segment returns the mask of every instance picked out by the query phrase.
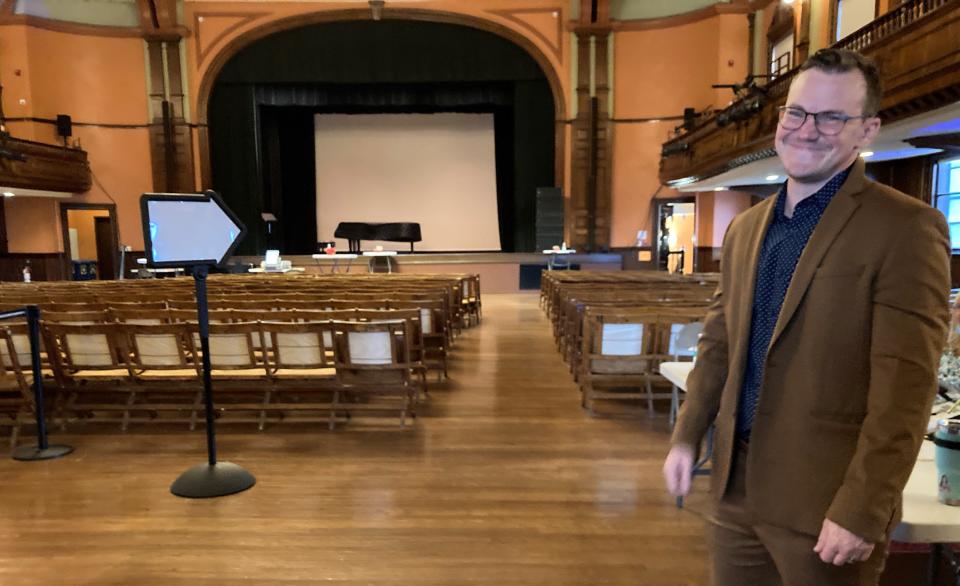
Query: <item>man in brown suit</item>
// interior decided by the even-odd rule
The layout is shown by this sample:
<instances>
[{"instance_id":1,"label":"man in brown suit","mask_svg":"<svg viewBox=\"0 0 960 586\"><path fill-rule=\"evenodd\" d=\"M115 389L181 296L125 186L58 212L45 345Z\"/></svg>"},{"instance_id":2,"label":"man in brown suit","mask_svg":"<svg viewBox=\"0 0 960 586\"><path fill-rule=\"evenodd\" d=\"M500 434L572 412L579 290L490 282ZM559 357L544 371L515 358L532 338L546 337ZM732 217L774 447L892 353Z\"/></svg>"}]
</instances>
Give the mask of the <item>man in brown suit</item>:
<instances>
[{"instance_id":1,"label":"man in brown suit","mask_svg":"<svg viewBox=\"0 0 960 586\"><path fill-rule=\"evenodd\" d=\"M884 562L889 531L898 523L902 491L919 450L937 383L936 369L947 331L950 251L945 217L925 203L867 179L859 153L879 132L880 81L875 65L856 53L826 48L809 59L793 81L779 119L774 145L789 177L779 193L735 218L727 231L722 252L722 278L706 318L695 367L689 376L687 399L678 419L664 468L668 490L677 496L689 492L694 455L711 423L715 424L710 530L714 583L719 586L876 584Z\"/></svg>"}]
</instances>

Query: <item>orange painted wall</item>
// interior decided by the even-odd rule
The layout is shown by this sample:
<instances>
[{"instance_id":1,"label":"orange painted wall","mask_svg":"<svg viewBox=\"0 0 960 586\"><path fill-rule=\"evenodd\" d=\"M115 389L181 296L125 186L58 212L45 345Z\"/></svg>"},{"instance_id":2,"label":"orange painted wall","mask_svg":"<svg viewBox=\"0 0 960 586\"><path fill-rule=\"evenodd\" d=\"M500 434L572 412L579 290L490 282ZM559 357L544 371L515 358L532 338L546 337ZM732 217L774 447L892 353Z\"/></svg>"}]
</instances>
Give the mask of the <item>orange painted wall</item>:
<instances>
[{"instance_id":1,"label":"orange painted wall","mask_svg":"<svg viewBox=\"0 0 960 586\"><path fill-rule=\"evenodd\" d=\"M63 247L60 232L60 218L57 200L45 198L35 198L13 197L4 201L9 253L48 253L63 252Z\"/></svg>"},{"instance_id":2,"label":"orange painted wall","mask_svg":"<svg viewBox=\"0 0 960 586\"><path fill-rule=\"evenodd\" d=\"M51 31L19 25L0 26L0 84L4 85L3 106L7 117L52 117L61 113L72 115L75 122L144 125L148 118L143 39L135 38L98 37ZM710 83L742 81L747 71L748 24L745 14L727 14L669 28L614 33L614 118L656 118L681 115L683 107L723 107L731 97L729 90L712 90ZM217 54L238 38L281 19L302 25L310 12L359 9L356 2L235 2L185 2L185 25L190 32L185 41L191 120L203 122L206 114L197 110L198 91ZM74 197L77 202L117 203L121 243L142 249L138 200L141 193L153 189L148 130L142 127L126 129L75 125L74 136L88 153L96 184L89 192ZM572 116L572 49L568 0L436 0L407 7L462 15L492 23L525 38L542 52L560 84L566 120ZM658 189L659 149L678 121L635 124L617 123L613 131L612 246L634 245L638 229L650 230L650 199ZM52 252L64 250L56 200L19 199L7 203L6 211L10 249L15 252ZM15 136L58 144L52 125L20 121L9 126ZM569 195L571 132L567 125L563 155L565 186ZM777 4L771 2L760 19L764 34ZM671 195L668 189L660 189L660 197ZM891 0L882 0L882 9L888 9Z\"/></svg>"},{"instance_id":3,"label":"orange painted wall","mask_svg":"<svg viewBox=\"0 0 960 586\"><path fill-rule=\"evenodd\" d=\"M720 248L728 226L735 216L751 207L751 197L749 193L734 191L727 191L713 192L699 192L696 197L697 225L697 245L703 247Z\"/></svg>"},{"instance_id":4,"label":"orange painted wall","mask_svg":"<svg viewBox=\"0 0 960 586\"><path fill-rule=\"evenodd\" d=\"M69 228L77 229L78 237L79 259L84 260L98 260L96 244L95 222L94 218L99 217L109 217L109 212L105 210L67 210Z\"/></svg>"},{"instance_id":5,"label":"orange painted wall","mask_svg":"<svg viewBox=\"0 0 960 586\"><path fill-rule=\"evenodd\" d=\"M615 34L615 119L657 118L682 115L684 107L694 107L700 112L709 106L723 107L732 99L731 90L714 90L710 84L742 81L748 70L748 22L744 15L731 14L718 16L686 25L645 31L622 31ZM643 229L652 233L651 199L660 186L658 176L661 146L680 121L616 124L614 130L611 247L631 246L635 244L637 231ZM673 191L662 187L658 197L668 195Z\"/></svg>"},{"instance_id":6,"label":"orange painted wall","mask_svg":"<svg viewBox=\"0 0 960 586\"><path fill-rule=\"evenodd\" d=\"M32 117L33 107L31 77L32 70L29 66L28 28L24 26L0 26L0 81L3 87L3 106L5 116L9 118ZM7 129L15 136L34 141L36 123L25 122L11 122Z\"/></svg>"},{"instance_id":7,"label":"orange painted wall","mask_svg":"<svg viewBox=\"0 0 960 586\"><path fill-rule=\"evenodd\" d=\"M10 117L55 118L57 114L69 114L74 122L73 137L87 153L94 176L94 186L89 192L75 196L68 201L92 203L117 203L121 241L139 250L143 247L139 216L139 197L143 192L152 190L152 172L147 129L143 126L148 120L143 40L138 38L97 37L51 31L19 25L0 26L0 49L11 48L10 52L3 51L0 66L0 84L4 85L3 110ZM6 206L10 252L56 252L64 250L57 201L23 198ZM11 125L12 135L53 144L62 144L51 124ZM133 129L78 125L76 123L141 125ZM19 99L27 99L27 105L20 105Z\"/></svg>"}]
</instances>

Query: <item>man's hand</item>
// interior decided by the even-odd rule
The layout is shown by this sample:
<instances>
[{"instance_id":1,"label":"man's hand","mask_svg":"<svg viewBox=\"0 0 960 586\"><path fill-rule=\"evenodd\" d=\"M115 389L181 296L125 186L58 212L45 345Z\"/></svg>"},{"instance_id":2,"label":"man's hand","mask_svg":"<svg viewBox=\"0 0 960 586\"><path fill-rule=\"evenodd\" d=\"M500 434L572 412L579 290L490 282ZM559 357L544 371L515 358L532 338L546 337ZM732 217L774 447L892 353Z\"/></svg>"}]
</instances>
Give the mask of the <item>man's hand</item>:
<instances>
[{"instance_id":1,"label":"man's hand","mask_svg":"<svg viewBox=\"0 0 960 586\"><path fill-rule=\"evenodd\" d=\"M823 562L839 566L851 563L866 561L873 552L875 544L868 542L851 532L830 520L824 519L818 541L814 549Z\"/></svg>"},{"instance_id":2,"label":"man's hand","mask_svg":"<svg viewBox=\"0 0 960 586\"><path fill-rule=\"evenodd\" d=\"M684 444L676 444L671 449L663 465L663 472L668 491L675 496L684 496L690 491L694 455L694 451L691 446Z\"/></svg>"}]
</instances>

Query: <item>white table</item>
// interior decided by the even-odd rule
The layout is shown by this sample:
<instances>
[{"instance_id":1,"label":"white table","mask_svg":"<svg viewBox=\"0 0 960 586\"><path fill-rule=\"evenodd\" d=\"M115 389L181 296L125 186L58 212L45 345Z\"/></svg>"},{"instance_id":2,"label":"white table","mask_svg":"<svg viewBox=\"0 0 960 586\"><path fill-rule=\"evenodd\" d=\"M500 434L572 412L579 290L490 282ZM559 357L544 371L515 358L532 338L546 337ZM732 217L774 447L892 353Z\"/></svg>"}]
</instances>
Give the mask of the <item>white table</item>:
<instances>
[{"instance_id":1,"label":"white table","mask_svg":"<svg viewBox=\"0 0 960 586\"><path fill-rule=\"evenodd\" d=\"M344 272L349 273L352 261L357 259L359 255L351 253L338 253L336 254L313 254L312 257L319 267L324 263L320 261L332 261L331 273L337 273L340 265L340 261L344 260L347 261Z\"/></svg>"},{"instance_id":2,"label":"white table","mask_svg":"<svg viewBox=\"0 0 960 586\"><path fill-rule=\"evenodd\" d=\"M542 251L543 254L548 255L548 261L547 266L548 270L555 270L559 268L567 269L571 264L567 261L562 261L558 260L559 256L575 254L577 250L573 249L548 249Z\"/></svg>"},{"instance_id":3,"label":"white table","mask_svg":"<svg viewBox=\"0 0 960 586\"><path fill-rule=\"evenodd\" d=\"M288 269L266 269L262 267L254 267L247 270L248 273L257 274L277 274L300 273L306 272L304 267L292 267Z\"/></svg>"},{"instance_id":4,"label":"white table","mask_svg":"<svg viewBox=\"0 0 960 586\"><path fill-rule=\"evenodd\" d=\"M143 267L141 268L133 268L129 269L131 274L140 275L142 271L144 271L152 275L172 275L177 276L185 273L185 269L181 267L171 268L153 268Z\"/></svg>"},{"instance_id":5,"label":"white table","mask_svg":"<svg viewBox=\"0 0 960 586\"><path fill-rule=\"evenodd\" d=\"M939 563L938 556L954 554L945 544L960 542L960 507L942 504L938 500L938 476L934 460L935 446L929 441L924 441L903 493L902 519L891 535L891 539L902 542L917 543L928 543L933 545L931 567ZM660 364L660 373L678 389L685 391L687 378L694 363L686 362L666 362Z\"/></svg>"},{"instance_id":6,"label":"white table","mask_svg":"<svg viewBox=\"0 0 960 586\"><path fill-rule=\"evenodd\" d=\"M362 253L364 257L368 257L368 272L373 272L373 267L372 263L374 258L379 257L386 257L387 260L388 272L392 273L392 264L391 258L397 255L397 251L367 251Z\"/></svg>"},{"instance_id":7,"label":"white table","mask_svg":"<svg viewBox=\"0 0 960 586\"><path fill-rule=\"evenodd\" d=\"M693 367L693 361L685 362L664 362L660 364L660 374L664 376L673 386L672 399L670 415L671 427L675 421L676 415L679 408L679 391L686 391L686 380Z\"/></svg>"}]
</instances>

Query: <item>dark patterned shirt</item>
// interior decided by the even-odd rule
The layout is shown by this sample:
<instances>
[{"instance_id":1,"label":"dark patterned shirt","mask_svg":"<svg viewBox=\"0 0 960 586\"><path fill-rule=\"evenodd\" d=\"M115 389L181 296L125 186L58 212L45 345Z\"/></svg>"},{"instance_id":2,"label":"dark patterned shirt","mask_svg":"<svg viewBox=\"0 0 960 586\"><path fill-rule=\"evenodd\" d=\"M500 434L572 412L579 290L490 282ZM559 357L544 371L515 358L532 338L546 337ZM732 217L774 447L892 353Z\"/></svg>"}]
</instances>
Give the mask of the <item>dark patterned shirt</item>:
<instances>
[{"instance_id":1,"label":"dark patterned shirt","mask_svg":"<svg viewBox=\"0 0 960 586\"><path fill-rule=\"evenodd\" d=\"M800 257L827 206L846 180L850 172L850 167L835 176L817 192L801 201L795 208L792 219L784 215L786 200L786 182L778 192L774 214L764 239L757 264L749 344L747 361L737 414L737 437L741 439L749 438L757 406L769 344L789 285Z\"/></svg>"}]
</instances>

